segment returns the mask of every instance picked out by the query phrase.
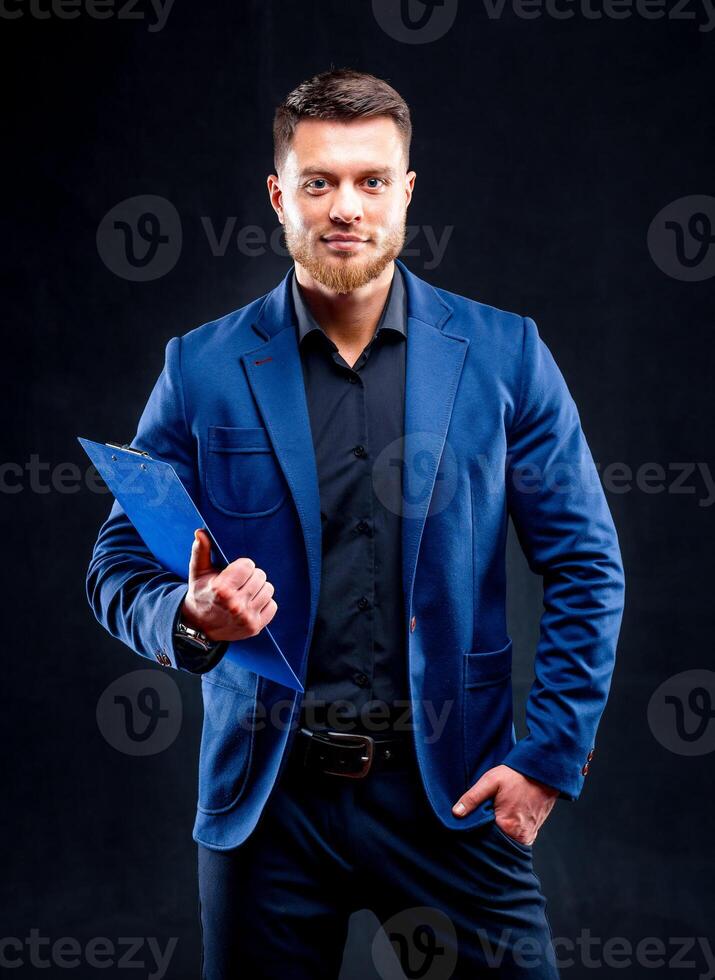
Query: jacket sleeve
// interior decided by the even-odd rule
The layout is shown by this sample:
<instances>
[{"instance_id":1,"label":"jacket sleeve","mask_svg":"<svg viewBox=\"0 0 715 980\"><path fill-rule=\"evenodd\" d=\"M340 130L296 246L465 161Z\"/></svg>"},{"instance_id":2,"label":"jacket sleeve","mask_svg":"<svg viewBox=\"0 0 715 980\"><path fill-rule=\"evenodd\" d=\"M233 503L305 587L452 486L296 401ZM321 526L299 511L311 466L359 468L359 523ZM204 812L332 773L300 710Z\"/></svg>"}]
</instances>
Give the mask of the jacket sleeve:
<instances>
[{"instance_id":1,"label":"jacket sleeve","mask_svg":"<svg viewBox=\"0 0 715 980\"><path fill-rule=\"evenodd\" d=\"M535 678L526 701L527 735L515 744L502 763L559 790L561 798L576 800L581 793L598 726L609 692L623 610L625 583L618 537L598 474L582 429L577 409L561 373L531 318L525 317L520 390L508 440L506 474L507 505L521 546L532 571L543 577L543 610L534 667Z\"/></svg>"},{"instance_id":2,"label":"jacket sleeve","mask_svg":"<svg viewBox=\"0 0 715 980\"><path fill-rule=\"evenodd\" d=\"M87 572L86 589L88 600L96 618L107 631L141 656L157 661L165 666L201 673L206 666L175 651L172 636L175 622L188 589L188 553L186 580L163 569L146 546L119 504L115 499L108 517L100 529ZM181 339L175 336L167 343L164 366L140 418L132 446L171 463L191 497L195 500L197 483L196 448L186 421L181 376ZM224 643L218 652L226 650Z\"/></svg>"}]
</instances>

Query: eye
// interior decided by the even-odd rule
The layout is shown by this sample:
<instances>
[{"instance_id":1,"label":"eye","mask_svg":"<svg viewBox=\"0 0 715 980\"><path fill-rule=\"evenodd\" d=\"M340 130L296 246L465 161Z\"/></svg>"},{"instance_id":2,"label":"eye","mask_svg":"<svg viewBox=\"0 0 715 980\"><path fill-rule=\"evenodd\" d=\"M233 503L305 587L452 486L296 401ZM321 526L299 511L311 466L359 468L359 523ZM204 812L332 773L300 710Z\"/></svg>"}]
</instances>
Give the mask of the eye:
<instances>
[{"instance_id":1,"label":"eye","mask_svg":"<svg viewBox=\"0 0 715 980\"><path fill-rule=\"evenodd\" d=\"M310 191L322 191L328 188L328 182L326 178L313 178L305 184L305 188ZM384 178L376 177L369 177L364 179L368 184L368 190L379 190L390 182Z\"/></svg>"}]
</instances>

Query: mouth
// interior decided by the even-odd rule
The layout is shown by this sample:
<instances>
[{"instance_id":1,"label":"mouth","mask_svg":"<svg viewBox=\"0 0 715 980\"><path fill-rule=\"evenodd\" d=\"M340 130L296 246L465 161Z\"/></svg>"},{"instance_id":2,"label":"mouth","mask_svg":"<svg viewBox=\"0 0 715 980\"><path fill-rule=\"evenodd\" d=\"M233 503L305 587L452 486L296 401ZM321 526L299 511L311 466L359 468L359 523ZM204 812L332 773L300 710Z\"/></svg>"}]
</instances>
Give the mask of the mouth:
<instances>
[{"instance_id":1,"label":"mouth","mask_svg":"<svg viewBox=\"0 0 715 980\"><path fill-rule=\"evenodd\" d=\"M326 236L322 236L321 240L325 242L329 247L339 251L357 251L367 243L369 239L363 239L356 235L337 233Z\"/></svg>"}]
</instances>

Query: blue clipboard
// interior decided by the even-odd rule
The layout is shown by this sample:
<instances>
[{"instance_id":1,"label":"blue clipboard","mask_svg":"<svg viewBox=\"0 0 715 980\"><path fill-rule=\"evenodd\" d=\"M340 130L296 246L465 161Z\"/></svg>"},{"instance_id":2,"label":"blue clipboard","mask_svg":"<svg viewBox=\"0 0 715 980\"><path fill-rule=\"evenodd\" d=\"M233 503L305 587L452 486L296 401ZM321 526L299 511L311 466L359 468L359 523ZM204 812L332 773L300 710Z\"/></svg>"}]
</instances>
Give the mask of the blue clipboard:
<instances>
[{"instance_id":1,"label":"blue clipboard","mask_svg":"<svg viewBox=\"0 0 715 980\"><path fill-rule=\"evenodd\" d=\"M229 561L170 463L151 457L148 453L126 446L99 443L78 437L80 443L108 487L156 559L163 567L187 581L189 558L196 528L204 528L211 538L215 553L212 557L215 567L225 567ZM236 641L229 644L224 656L235 660L238 665L300 692L305 691L297 676L268 628L264 627L259 634L244 641Z\"/></svg>"}]
</instances>

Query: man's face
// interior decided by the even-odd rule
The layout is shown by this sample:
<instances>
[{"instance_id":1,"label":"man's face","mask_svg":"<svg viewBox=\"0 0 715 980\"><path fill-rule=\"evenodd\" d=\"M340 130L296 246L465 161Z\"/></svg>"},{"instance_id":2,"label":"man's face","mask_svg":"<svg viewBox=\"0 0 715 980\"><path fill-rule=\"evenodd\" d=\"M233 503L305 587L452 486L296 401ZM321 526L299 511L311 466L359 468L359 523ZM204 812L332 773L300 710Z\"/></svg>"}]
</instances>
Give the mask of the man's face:
<instances>
[{"instance_id":1,"label":"man's face","mask_svg":"<svg viewBox=\"0 0 715 980\"><path fill-rule=\"evenodd\" d=\"M348 293L376 279L403 249L406 233L406 216L416 173L407 173L401 136L395 122L387 116L344 122L304 119L297 125L292 144L279 177L272 175L267 179L271 201L283 224L289 254L318 282L338 293Z\"/></svg>"}]
</instances>

